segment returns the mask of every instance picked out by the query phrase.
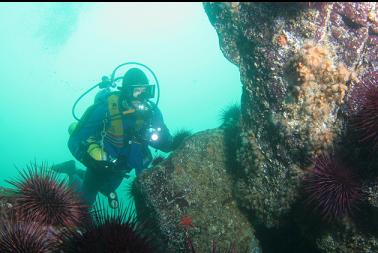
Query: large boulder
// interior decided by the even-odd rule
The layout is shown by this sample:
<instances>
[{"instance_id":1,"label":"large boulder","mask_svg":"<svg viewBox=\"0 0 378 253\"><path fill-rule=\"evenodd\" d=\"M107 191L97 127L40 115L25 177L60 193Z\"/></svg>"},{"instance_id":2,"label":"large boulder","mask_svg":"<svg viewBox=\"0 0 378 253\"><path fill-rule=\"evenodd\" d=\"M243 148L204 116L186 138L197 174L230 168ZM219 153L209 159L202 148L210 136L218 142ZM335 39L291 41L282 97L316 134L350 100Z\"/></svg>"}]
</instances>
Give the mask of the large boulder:
<instances>
[{"instance_id":1,"label":"large boulder","mask_svg":"<svg viewBox=\"0 0 378 253\"><path fill-rule=\"evenodd\" d=\"M156 166L151 170L137 178L132 190L134 194L139 218L143 220L147 219L152 220L155 230L155 237L160 239L160 244L165 246L165 252L190 252L189 243L191 241L196 252L210 252L214 241L217 248L224 250L231 247L234 243L237 249L248 249L248 252L260 252L259 245L254 235L254 230L248 220L238 208L232 193L233 180L228 171L230 169L226 166L225 141L225 130L220 128L197 133L189 138L167 159Z\"/></svg>"}]
</instances>

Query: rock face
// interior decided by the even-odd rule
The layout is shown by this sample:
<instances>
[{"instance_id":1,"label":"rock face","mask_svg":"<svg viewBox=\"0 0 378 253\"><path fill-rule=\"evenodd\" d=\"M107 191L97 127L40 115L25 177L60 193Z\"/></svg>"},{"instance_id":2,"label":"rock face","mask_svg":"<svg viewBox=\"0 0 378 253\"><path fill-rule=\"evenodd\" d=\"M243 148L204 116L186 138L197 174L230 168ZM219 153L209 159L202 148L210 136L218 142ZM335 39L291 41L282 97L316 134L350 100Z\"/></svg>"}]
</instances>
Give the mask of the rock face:
<instances>
[{"instance_id":1,"label":"rock face","mask_svg":"<svg viewBox=\"0 0 378 253\"><path fill-rule=\"evenodd\" d=\"M340 135L341 119L340 114L352 79L378 64L376 56L377 45L376 20L372 20L376 12L374 3L346 3L324 4L289 3L285 4L271 3L209 3L204 5L210 20L219 35L222 51L229 60L239 66L244 87L242 100L244 141L239 156L245 168L245 177L239 181L238 189L241 202L247 208L255 211L258 217L268 226L276 226L280 216L288 210L295 199L301 172L306 167L308 159L330 148Z\"/></svg>"},{"instance_id":2,"label":"rock face","mask_svg":"<svg viewBox=\"0 0 378 253\"><path fill-rule=\"evenodd\" d=\"M191 240L196 252L210 252L213 240L217 248L223 251L228 248L234 243L239 250L248 248L249 252L260 252L258 243L254 235L254 231L248 220L239 210L236 202L232 195L233 180L226 170L226 159L223 129L215 129L198 133L187 139L169 158L138 178L134 186L134 194L136 198L136 204L138 215L143 216L140 211L146 211L155 223L157 238L161 238L161 244L165 246L165 252L191 252L188 247L188 241Z\"/></svg>"},{"instance_id":3,"label":"rock face","mask_svg":"<svg viewBox=\"0 0 378 253\"><path fill-rule=\"evenodd\" d=\"M344 142L347 119L354 112L348 105L352 92L361 80L372 75L377 77L378 57L378 7L376 3L205 3L204 7L210 21L218 34L221 49L226 58L239 67L243 89L241 104L242 114L241 146L238 151L238 160L244 169L235 184L235 195L241 207L251 213L255 223L267 228L279 228L285 217L292 209L294 204L300 200L302 178L316 156L334 150ZM377 237L365 235L359 228L347 222L341 222L342 229L334 229L321 234L317 239L318 248L328 252L371 252L377 250ZM375 79L367 85L377 84Z\"/></svg>"}]
</instances>

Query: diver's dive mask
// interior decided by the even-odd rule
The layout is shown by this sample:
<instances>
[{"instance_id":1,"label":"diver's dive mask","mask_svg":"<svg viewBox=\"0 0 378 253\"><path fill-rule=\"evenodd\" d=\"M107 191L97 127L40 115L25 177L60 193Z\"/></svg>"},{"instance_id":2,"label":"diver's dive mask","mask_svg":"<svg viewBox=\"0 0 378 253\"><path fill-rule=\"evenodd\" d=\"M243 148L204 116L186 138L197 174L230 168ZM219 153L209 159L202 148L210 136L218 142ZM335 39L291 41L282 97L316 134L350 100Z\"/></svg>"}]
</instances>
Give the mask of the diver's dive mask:
<instances>
[{"instance_id":1,"label":"diver's dive mask","mask_svg":"<svg viewBox=\"0 0 378 253\"><path fill-rule=\"evenodd\" d=\"M124 90L126 97L131 98L136 98L142 100L146 100L151 99L155 97L155 85L128 85ZM137 95L134 94L138 93L137 94Z\"/></svg>"}]
</instances>

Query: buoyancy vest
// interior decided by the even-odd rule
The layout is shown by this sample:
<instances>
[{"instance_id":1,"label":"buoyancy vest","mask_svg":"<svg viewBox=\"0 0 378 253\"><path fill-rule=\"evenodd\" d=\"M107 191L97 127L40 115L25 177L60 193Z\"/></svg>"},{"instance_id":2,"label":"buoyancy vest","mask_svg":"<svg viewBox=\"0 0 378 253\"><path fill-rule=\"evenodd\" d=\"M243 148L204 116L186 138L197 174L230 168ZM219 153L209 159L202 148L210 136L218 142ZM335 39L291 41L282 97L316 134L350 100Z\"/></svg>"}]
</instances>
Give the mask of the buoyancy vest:
<instances>
[{"instance_id":1,"label":"buoyancy vest","mask_svg":"<svg viewBox=\"0 0 378 253\"><path fill-rule=\"evenodd\" d=\"M110 95L107 99L108 105L108 109L110 121L106 129L106 133L105 137L108 142L117 147L121 148L126 145L125 141L131 140L136 141L133 135L141 130L144 124L144 118L140 115L135 113L135 109L134 109L127 105L126 100L124 104L120 105L120 93L116 92ZM124 124L125 117L127 117L133 121L132 128L127 128ZM122 111L119 109L123 106L126 110Z\"/></svg>"}]
</instances>

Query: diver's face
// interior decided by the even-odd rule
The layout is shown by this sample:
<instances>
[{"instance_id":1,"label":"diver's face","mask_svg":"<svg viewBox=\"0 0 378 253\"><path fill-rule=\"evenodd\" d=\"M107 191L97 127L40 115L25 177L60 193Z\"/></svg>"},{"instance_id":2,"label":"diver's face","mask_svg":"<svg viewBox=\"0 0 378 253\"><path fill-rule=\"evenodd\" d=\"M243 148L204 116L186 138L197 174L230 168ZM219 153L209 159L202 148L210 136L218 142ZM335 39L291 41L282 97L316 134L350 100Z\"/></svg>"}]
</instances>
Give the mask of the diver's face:
<instances>
[{"instance_id":1,"label":"diver's face","mask_svg":"<svg viewBox=\"0 0 378 253\"><path fill-rule=\"evenodd\" d=\"M138 87L134 88L131 99L129 100L134 107L135 108L139 107L142 103L143 97L142 95L146 92L146 87Z\"/></svg>"},{"instance_id":2,"label":"diver's face","mask_svg":"<svg viewBox=\"0 0 378 253\"><path fill-rule=\"evenodd\" d=\"M137 98L136 99L140 98L140 95L146 92L146 87L138 87L134 88L133 94L133 98Z\"/></svg>"}]
</instances>

